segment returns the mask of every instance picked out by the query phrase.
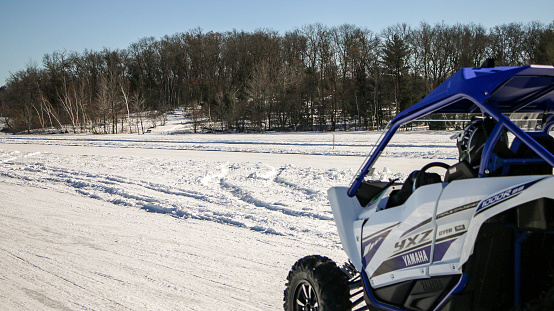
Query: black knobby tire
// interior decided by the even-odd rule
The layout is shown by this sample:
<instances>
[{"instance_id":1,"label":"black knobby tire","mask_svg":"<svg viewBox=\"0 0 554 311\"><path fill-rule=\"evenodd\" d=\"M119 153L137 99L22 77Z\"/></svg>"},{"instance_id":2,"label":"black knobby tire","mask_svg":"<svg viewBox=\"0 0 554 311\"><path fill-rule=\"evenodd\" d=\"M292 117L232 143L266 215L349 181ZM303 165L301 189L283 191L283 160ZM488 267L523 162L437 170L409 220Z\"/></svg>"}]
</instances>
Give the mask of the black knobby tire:
<instances>
[{"instance_id":1,"label":"black knobby tire","mask_svg":"<svg viewBox=\"0 0 554 311\"><path fill-rule=\"evenodd\" d=\"M284 307L285 311L340 311L351 310L350 294L348 286L348 277L330 258L315 255L304 257L296 262L288 274L286 288L284 292Z\"/></svg>"}]
</instances>

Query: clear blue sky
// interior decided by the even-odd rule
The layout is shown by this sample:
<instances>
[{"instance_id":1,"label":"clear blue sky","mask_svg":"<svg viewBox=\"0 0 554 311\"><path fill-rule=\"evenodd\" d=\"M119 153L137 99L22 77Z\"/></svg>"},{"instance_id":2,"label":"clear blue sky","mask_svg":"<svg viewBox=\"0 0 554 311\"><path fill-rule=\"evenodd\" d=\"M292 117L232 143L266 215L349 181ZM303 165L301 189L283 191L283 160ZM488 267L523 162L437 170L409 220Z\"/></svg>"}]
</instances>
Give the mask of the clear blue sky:
<instances>
[{"instance_id":1,"label":"clear blue sky","mask_svg":"<svg viewBox=\"0 0 554 311\"><path fill-rule=\"evenodd\" d=\"M98 51L106 47L111 49L124 48L144 37L154 36L158 38L199 27L206 31L216 31L223 32L235 29L249 32L262 28L278 30L281 34L308 24L319 23L330 27L348 23L378 32L386 27L399 23L407 23L414 27L423 21L433 24L444 21L448 25L459 23L477 23L487 27L513 22L539 21L548 24L554 21L554 0L466 0L462 1L432 0L332 0L208 0L182 1L159 0L153 1L133 0L0 0L0 86L5 84L9 74L25 68L26 64L33 62L41 66L43 56L58 50L82 52L86 49Z\"/></svg>"}]
</instances>

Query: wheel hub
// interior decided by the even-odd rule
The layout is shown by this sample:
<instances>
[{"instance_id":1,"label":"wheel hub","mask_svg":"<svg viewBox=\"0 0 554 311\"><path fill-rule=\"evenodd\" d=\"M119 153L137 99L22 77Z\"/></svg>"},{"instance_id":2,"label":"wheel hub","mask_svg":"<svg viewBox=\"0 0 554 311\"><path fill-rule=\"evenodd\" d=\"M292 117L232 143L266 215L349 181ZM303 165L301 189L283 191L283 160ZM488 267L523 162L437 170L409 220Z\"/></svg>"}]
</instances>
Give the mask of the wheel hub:
<instances>
[{"instance_id":1,"label":"wheel hub","mask_svg":"<svg viewBox=\"0 0 554 311\"><path fill-rule=\"evenodd\" d=\"M300 311L318 311L319 309L318 297L312 285L309 282L305 281L298 285L296 292L295 298L295 310Z\"/></svg>"}]
</instances>

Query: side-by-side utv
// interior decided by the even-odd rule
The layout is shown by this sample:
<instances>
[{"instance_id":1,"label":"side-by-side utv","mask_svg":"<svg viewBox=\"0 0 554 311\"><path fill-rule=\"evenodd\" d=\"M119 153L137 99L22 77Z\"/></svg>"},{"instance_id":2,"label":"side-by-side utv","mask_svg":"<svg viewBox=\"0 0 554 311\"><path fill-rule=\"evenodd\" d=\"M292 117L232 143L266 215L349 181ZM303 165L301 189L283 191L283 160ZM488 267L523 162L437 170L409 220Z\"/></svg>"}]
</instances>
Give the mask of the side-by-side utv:
<instances>
[{"instance_id":1,"label":"side-by-side utv","mask_svg":"<svg viewBox=\"0 0 554 311\"><path fill-rule=\"evenodd\" d=\"M534 310L554 310L554 139L551 130L554 124L554 67L533 65L520 67L463 68L418 103L397 115L390 123L349 187L333 187L327 191L343 249L349 257L349 262L339 267L329 258L315 255L300 259L289 272L285 293L285 310L380 310ZM433 114L454 114L474 117L455 138L460 159L453 165L433 161L413 171L405 180L370 180L376 161L399 128L409 123ZM532 113L539 118L538 125L530 130L520 127L510 117L516 114ZM351 296L363 295L358 301ZM361 283L361 291L354 291ZM365 306L358 306L364 300Z\"/></svg>"}]
</instances>

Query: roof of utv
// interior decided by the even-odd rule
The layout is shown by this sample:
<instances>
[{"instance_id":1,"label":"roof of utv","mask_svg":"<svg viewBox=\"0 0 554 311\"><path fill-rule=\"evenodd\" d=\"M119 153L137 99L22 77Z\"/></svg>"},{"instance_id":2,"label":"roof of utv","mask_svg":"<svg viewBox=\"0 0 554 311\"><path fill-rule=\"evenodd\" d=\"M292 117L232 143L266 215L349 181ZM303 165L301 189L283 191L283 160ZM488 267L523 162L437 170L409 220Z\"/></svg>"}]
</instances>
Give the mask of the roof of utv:
<instances>
[{"instance_id":1,"label":"roof of utv","mask_svg":"<svg viewBox=\"0 0 554 311\"><path fill-rule=\"evenodd\" d=\"M461 69L416 104L398 114L388 125L389 130L385 134L379 144L362 167L349 190L349 195L354 196L364 178L369 171L375 161L394 133L401 125L431 113L485 113L492 117L521 139L540 155L546 157L548 162L554 162L552 155L538 145L526 134L503 114L515 112L529 112L554 113L554 66L530 65L519 67L467 68Z\"/></svg>"},{"instance_id":2,"label":"roof of utv","mask_svg":"<svg viewBox=\"0 0 554 311\"><path fill-rule=\"evenodd\" d=\"M477 104L490 107L502 113L519 112L542 112L554 110L554 67L548 66L531 65L520 67L467 68L461 69L434 90L418 103L400 113L395 119L401 119L417 111L436 104L441 103L435 112L442 113L470 113L478 110Z\"/></svg>"}]
</instances>

